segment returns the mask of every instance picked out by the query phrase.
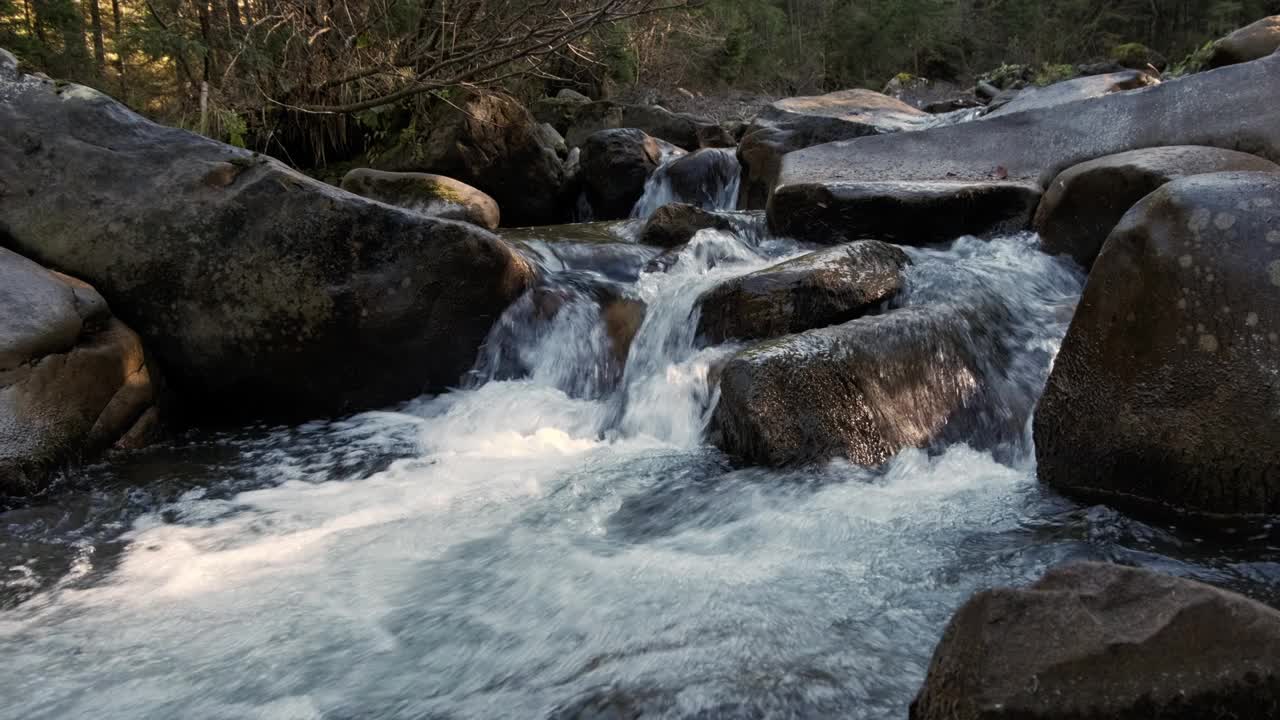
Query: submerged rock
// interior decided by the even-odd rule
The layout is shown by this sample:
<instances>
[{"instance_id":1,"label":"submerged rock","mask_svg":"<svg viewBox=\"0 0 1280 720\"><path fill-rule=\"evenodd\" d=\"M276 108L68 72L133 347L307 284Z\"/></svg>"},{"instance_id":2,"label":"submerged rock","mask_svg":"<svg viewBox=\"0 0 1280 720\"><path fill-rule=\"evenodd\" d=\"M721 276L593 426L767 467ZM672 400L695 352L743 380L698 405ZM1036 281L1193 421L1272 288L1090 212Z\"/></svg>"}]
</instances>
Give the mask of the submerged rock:
<instances>
[{"instance_id":1,"label":"submerged rock","mask_svg":"<svg viewBox=\"0 0 1280 720\"><path fill-rule=\"evenodd\" d=\"M743 137L738 150L738 158L742 167L742 180L738 205L739 209L764 209L777 182L783 156L793 151L833 141L918 128L930 115L900 100L869 90L853 89L820 96L787 98L770 104L761 111Z\"/></svg>"},{"instance_id":2,"label":"submerged rock","mask_svg":"<svg viewBox=\"0 0 1280 720\"><path fill-rule=\"evenodd\" d=\"M1060 491L1158 513L1174 510L1207 515L1280 513L1280 395L1276 379L1280 374L1280 173L1220 173L1193 176L1168 183L1133 207L1114 230L1099 255L1036 412L1034 430L1039 479Z\"/></svg>"},{"instance_id":3,"label":"submerged rock","mask_svg":"<svg viewBox=\"0 0 1280 720\"><path fill-rule=\"evenodd\" d=\"M911 720L1077 720L1081 718L1144 720L1151 718L1267 718L1280 713L1280 613L1247 598L1203 584L1139 569L1099 563L1079 563L1056 568L1027 589L1000 588L983 591L971 598L952 618L934 654L926 681L910 710Z\"/></svg>"},{"instance_id":4,"label":"submerged rock","mask_svg":"<svg viewBox=\"0 0 1280 720\"><path fill-rule=\"evenodd\" d=\"M673 248L685 244L700 230L709 228L728 231L733 228L733 224L728 217L702 209L686 203L672 203L661 207L650 216L640 234L640 243L665 248Z\"/></svg>"},{"instance_id":5,"label":"submerged rock","mask_svg":"<svg viewBox=\"0 0 1280 720\"><path fill-rule=\"evenodd\" d=\"M48 270L8 250L0 249L0 498L6 495L31 495L46 489L49 471L60 464L89 459L108 447L135 448L145 443L156 428L158 416L150 370L139 337L112 315L104 299L89 284Z\"/></svg>"},{"instance_id":6,"label":"submerged rock","mask_svg":"<svg viewBox=\"0 0 1280 720\"><path fill-rule=\"evenodd\" d=\"M380 170L432 173L454 178L478 189L496 199L507 223L513 225L539 225L563 221L567 215L563 200L566 177L560 152L530 112L514 99L490 93L470 95L453 104L443 105L434 112L423 136L412 138L412 147L398 147L379 155L375 166Z\"/></svg>"},{"instance_id":7,"label":"submerged rock","mask_svg":"<svg viewBox=\"0 0 1280 720\"><path fill-rule=\"evenodd\" d=\"M1273 15L1259 20L1230 34L1214 43L1209 59L1209 66L1215 68L1259 59L1275 53L1280 46L1280 15Z\"/></svg>"},{"instance_id":8,"label":"submerged rock","mask_svg":"<svg viewBox=\"0 0 1280 720\"><path fill-rule=\"evenodd\" d=\"M366 169L356 169L347 173L341 184L342 188L353 193L430 216L467 222L495 231L500 223L500 211L496 202L486 194L466 184L448 177L423 173L396 173Z\"/></svg>"},{"instance_id":9,"label":"submerged rock","mask_svg":"<svg viewBox=\"0 0 1280 720\"><path fill-rule=\"evenodd\" d=\"M843 323L865 314L896 295L903 285L903 268L911 262L901 249L883 242L868 240L822 250L726 281L706 292L698 300L699 315L698 334L713 344L730 339L763 339Z\"/></svg>"},{"instance_id":10,"label":"submerged rock","mask_svg":"<svg viewBox=\"0 0 1280 720\"><path fill-rule=\"evenodd\" d=\"M583 145L580 161L583 186L596 220L628 219L635 204L643 194L646 181L662 162L664 155L663 147L657 140L641 131L629 128L603 130L591 135Z\"/></svg>"},{"instance_id":11,"label":"submerged rock","mask_svg":"<svg viewBox=\"0 0 1280 720\"><path fill-rule=\"evenodd\" d=\"M1053 254L1068 254L1085 268L1090 267L1110 232L1129 209L1141 199L1164 184L1184 176L1223 171L1265 171L1280 172L1280 166L1257 156L1223 149L1199 146L1171 146L1142 149L1099 158L1073 167L1058 175L1049 185L1035 215L1034 228L1041 235L1044 251Z\"/></svg>"},{"instance_id":12,"label":"submerged rock","mask_svg":"<svg viewBox=\"0 0 1280 720\"><path fill-rule=\"evenodd\" d=\"M905 447L922 447L942 438L944 429L967 407L976 407L984 385L983 357L998 356L991 319L985 310L937 306L909 307L827 328L788 336L744 350L728 363L719 379L721 396L714 417L718 445L727 452L754 464L777 466L843 457L862 465L878 465Z\"/></svg>"},{"instance_id":13,"label":"submerged rock","mask_svg":"<svg viewBox=\"0 0 1280 720\"><path fill-rule=\"evenodd\" d=\"M532 268L498 237L473 226L430 218L368 200L314 180L269 159L183 131L154 124L103 95L82 86L57 84L29 76L0 84L0 172L6 192L0 204L0 244L91 283L110 301L113 312L139 334L188 414L224 419L293 418L381 406L454 385L472 365L491 324L531 281Z\"/></svg>"},{"instance_id":14,"label":"submerged rock","mask_svg":"<svg viewBox=\"0 0 1280 720\"><path fill-rule=\"evenodd\" d=\"M859 224L867 208L879 208L878 226L910 228L919 222L921 204L910 199L917 195L930 205L966 206L967 212L956 215L948 237L982 233L1016 220L1009 212L1011 196L1047 182L1063 170L1091 159L1135 149L1165 145L1204 145L1247 152L1280 162L1280 55L1132 92L1117 93L1063 107L1032 110L919 132L867 137L808 148L787 154L770 209L770 223L775 232L809 241L831 243L855 239L867 231ZM1022 184L1026 190L1009 187L991 193L992 182ZM953 198L944 203L940 192Z\"/></svg>"}]
</instances>

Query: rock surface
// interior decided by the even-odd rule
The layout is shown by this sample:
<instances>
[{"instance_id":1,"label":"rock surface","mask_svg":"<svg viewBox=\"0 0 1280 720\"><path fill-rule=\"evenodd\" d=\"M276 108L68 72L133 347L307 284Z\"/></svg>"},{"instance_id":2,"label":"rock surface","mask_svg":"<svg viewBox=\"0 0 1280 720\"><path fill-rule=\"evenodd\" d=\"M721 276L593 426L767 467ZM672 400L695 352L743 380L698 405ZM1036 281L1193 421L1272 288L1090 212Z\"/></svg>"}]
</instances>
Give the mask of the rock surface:
<instances>
[{"instance_id":1,"label":"rock surface","mask_svg":"<svg viewBox=\"0 0 1280 720\"><path fill-rule=\"evenodd\" d=\"M1007 103L983 117L990 118L1031 110L1060 106L1068 103L1100 97L1113 93L1136 89L1157 84L1160 82L1146 73L1135 70L1128 70L1120 72L1089 76L1063 81L1042 87L1023 90Z\"/></svg>"},{"instance_id":2,"label":"rock surface","mask_svg":"<svg viewBox=\"0 0 1280 720\"><path fill-rule=\"evenodd\" d=\"M882 192L891 201L879 222L886 227L918 223L919 205L902 201L905 183L919 183L923 196L936 196L941 183L950 183L953 195L966 195L993 182L1044 185L1063 170L1089 160L1134 149L1164 145L1204 145L1242 151L1280 162L1280 80L1280 56L1237 65L1132 92L1117 93L1062 108L1033 110L919 132L870 137L807 148L787 155L770 210L770 223L776 232L821 243L855 238L841 226ZM988 232L992 219L1006 222L1009 193L993 193L957 221L950 236ZM845 197L855 208L846 208Z\"/></svg>"},{"instance_id":3,"label":"rock surface","mask_svg":"<svg viewBox=\"0 0 1280 720\"><path fill-rule=\"evenodd\" d=\"M1208 65L1215 68L1259 59L1275 53L1280 46L1280 14L1261 19L1228 35L1214 43Z\"/></svg>"},{"instance_id":4,"label":"rock surface","mask_svg":"<svg viewBox=\"0 0 1280 720\"><path fill-rule=\"evenodd\" d=\"M502 209L504 220L511 225L551 224L563 220L567 213L564 200L565 170L553 140L546 135L530 112L514 99L494 94L476 94L437 109L430 119L425 137L415 139L412 145L399 147L378 156L375 169L403 172L421 172L447 176L472 186L494 198Z\"/></svg>"},{"instance_id":5,"label":"rock surface","mask_svg":"<svg viewBox=\"0 0 1280 720\"><path fill-rule=\"evenodd\" d=\"M467 222L491 230L496 230L500 223L500 211L496 202L486 194L466 184L448 177L423 173L395 173L362 168L349 171L340 183L343 189L361 196L430 216Z\"/></svg>"},{"instance_id":6,"label":"rock surface","mask_svg":"<svg viewBox=\"0 0 1280 720\"><path fill-rule=\"evenodd\" d=\"M983 358L997 354L985 312L941 306L909 307L831 327L791 335L747 349L733 358L724 369L720 381L721 398L713 416L718 445L727 452L753 464L778 466L844 457L860 465L877 465L906 447L923 447L940 438L949 422L977 399L983 388Z\"/></svg>"},{"instance_id":7,"label":"rock surface","mask_svg":"<svg viewBox=\"0 0 1280 720\"><path fill-rule=\"evenodd\" d=\"M1280 514L1280 352L1280 173L1219 173L1188 177L1166 184L1130 210L1114 230L1099 255L1036 412L1034 430L1039 478L1060 491L1159 514L1175 510L1199 515Z\"/></svg>"},{"instance_id":8,"label":"rock surface","mask_svg":"<svg viewBox=\"0 0 1280 720\"><path fill-rule=\"evenodd\" d=\"M1028 589L1000 588L977 593L953 617L936 650L924 686L910 709L911 720L1078 720L1082 718L1145 720L1152 718L1267 718L1280 714L1280 613L1247 598L1203 584L1144 570L1097 563L1081 563L1055 568Z\"/></svg>"},{"instance_id":9,"label":"rock surface","mask_svg":"<svg viewBox=\"0 0 1280 720\"><path fill-rule=\"evenodd\" d=\"M904 283L903 270L911 261L901 249L883 242L868 240L826 249L728 280L705 292L696 303L700 310L698 334L715 345L729 339L745 340L770 338L846 322L866 314L896 295Z\"/></svg>"},{"instance_id":10,"label":"rock surface","mask_svg":"<svg viewBox=\"0 0 1280 720\"><path fill-rule=\"evenodd\" d=\"M828 142L918 128L930 115L900 100L868 90L854 89L819 96L786 98L767 105L755 119L742 139L738 152L743 176L738 205L739 209L764 209L778 178L783 156L789 152Z\"/></svg>"},{"instance_id":11,"label":"rock surface","mask_svg":"<svg viewBox=\"0 0 1280 720\"><path fill-rule=\"evenodd\" d=\"M94 90L27 77L0 82L0 193L0 244L91 283L108 299L115 314L138 333L186 412L223 419L270 418L290 419L381 406L454 385L471 366L491 324L530 281L531 267L498 237L468 225L429 218L362 198L303 176L274 161L181 130L155 125Z\"/></svg>"},{"instance_id":12,"label":"rock surface","mask_svg":"<svg viewBox=\"0 0 1280 720\"><path fill-rule=\"evenodd\" d=\"M711 228L728 231L733 228L733 224L729 218L685 203L672 203L661 207L650 216L641 232L639 241L644 244L665 248L675 248L687 242L700 230Z\"/></svg>"},{"instance_id":13,"label":"rock surface","mask_svg":"<svg viewBox=\"0 0 1280 720\"><path fill-rule=\"evenodd\" d=\"M130 449L144 444L156 424L155 392L139 337L112 315L105 301L90 285L48 270L8 250L0 249L0 497L32 495L46 489L49 471L60 464L87 459L113 445Z\"/></svg>"},{"instance_id":14,"label":"rock surface","mask_svg":"<svg viewBox=\"0 0 1280 720\"><path fill-rule=\"evenodd\" d=\"M603 130L591 135L583 145L580 161L581 175L585 193L596 220L612 220L629 218L635 204L643 194L646 181L663 160L663 149L657 140L636 128Z\"/></svg>"},{"instance_id":15,"label":"rock surface","mask_svg":"<svg viewBox=\"0 0 1280 720\"><path fill-rule=\"evenodd\" d=\"M583 147L590 136L602 130L629 128L635 129L688 151L706 147L731 147L735 142L714 119L686 113L676 113L656 105L626 105L608 101L585 103L572 103L560 100L550 101L542 100L537 105L539 117L555 126L564 136L569 147Z\"/></svg>"},{"instance_id":16,"label":"rock surface","mask_svg":"<svg viewBox=\"0 0 1280 720\"><path fill-rule=\"evenodd\" d=\"M1199 146L1170 146L1142 149L1099 158L1073 167L1060 174L1050 183L1036 212L1033 226L1041 237L1044 250L1051 254L1068 254L1086 269L1090 267L1110 232L1129 209L1148 194L1172 180L1186 176L1223 171L1261 171L1280 172L1280 166L1257 156L1223 149Z\"/></svg>"}]
</instances>

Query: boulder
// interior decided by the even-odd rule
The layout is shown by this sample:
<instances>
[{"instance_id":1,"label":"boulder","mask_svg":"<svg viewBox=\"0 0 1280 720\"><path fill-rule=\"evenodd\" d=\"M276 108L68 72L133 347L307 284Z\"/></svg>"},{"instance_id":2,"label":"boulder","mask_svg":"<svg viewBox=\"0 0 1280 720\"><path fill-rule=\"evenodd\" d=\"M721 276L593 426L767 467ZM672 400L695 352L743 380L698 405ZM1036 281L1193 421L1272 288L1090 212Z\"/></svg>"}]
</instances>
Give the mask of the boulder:
<instances>
[{"instance_id":1,"label":"boulder","mask_svg":"<svg viewBox=\"0 0 1280 720\"><path fill-rule=\"evenodd\" d=\"M1213 44L1208 62L1209 67L1215 68L1259 59L1276 53L1280 45L1280 15L1273 15L1259 20L1226 36Z\"/></svg>"},{"instance_id":2,"label":"boulder","mask_svg":"<svg viewBox=\"0 0 1280 720\"><path fill-rule=\"evenodd\" d=\"M366 199L306 177L273 160L178 129L158 126L94 90L27 77L0 83L0 245L91 283L110 303L115 314L137 332L186 411L203 419L290 419L376 407L454 386L471 365L492 323L530 282L532 267L498 237L471 225L431 218Z\"/></svg>"},{"instance_id":3,"label":"boulder","mask_svg":"<svg viewBox=\"0 0 1280 720\"><path fill-rule=\"evenodd\" d=\"M1187 177L1164 185L1132 208L1114 229L1099 255L1036 412L1034 430L1039 478L1062 492L1158 514L1175 512L1204 516L1280 514L1280 358L1280 173L1217 173Z\"/></svg>"},{"instance_id":4,"label":"boulder","mask_svg":"<svg viewBox=\"0 0 1280 720\"><path fill-rule=\"evenodd\" d=\"M466 184L448 177L423 173L395 173L362 168L349 171L340 183L343 189L361 196L407 209L425 215L467 222L491 230L497 229L500 221L499 207L491 197Z\"/></svg>"},{"instance_id":5,"label":"boulder","mask_svg":"<svg viewBox=\"0 0 1280 720\"><path fill-rule=\"evenodd\" d=\"M592 101L589 97L571 88L561 88L555 96L555 99L565 101L581 104L585 104Z\"/></svg>"},{"instance_id":6,"label":"boulder","mask_svg":"<svg viewBox=\"0 0 1280 720\"><path fill-rule=\"evenodd\" d=\"M1028 226L1041 198L1041 187L1033 181L975 180L968 181L873 181L845 184L809 184L781 189L769 203L770 224L777 233L825 244L846 242L863 237L880 238L904 245L918 246L947 241L964 234L997 234L1020 231Z\"/></svg>"},{"instance_id":7,"label":"boulder","mask_svg":"<svg viewBox=\"0 0 1280 720\"><path fill-rule=\"evenodd\" d=\"M1280 612L1244 597L1197 582L1139 569L1099 563L1079 563L1055 568L1029 588L996 588L977 593L953 616L933 656L925 683L910 709L910 720L1077 720L1088 717L1121 720L1276 717L1280 710Z\"/></svg>"},{"instance_id":8,"label":"boulder","mask_svg":"<svg viewBox=\"0 0 1280 720\"><path fill-rule=\"evenodd\" d=\"M89 284L48 270L8 250L0 249L0 506L4 496L26 496L46 490L50 470L61 464L87 459L114 445L124 448L140 447L155 428L158 416L149 368L138 336L112 315L104 299Z\"/></svg>"},{"instance_id":9,"label":"boulder","mask_svg":"<svg viewBox=\"0 0 1280 720\"><path fill-rule=\"evenodd\" d=\"M663 161L663 148L657 141L640 130L628 128L603 130L589 137L582 147L580 164L583 187L596 220L624 219L630 217L633 208L644 192L645 182Z\"/></svg>"},{"instance_id":10,"label":"boulder","mask_svg":"<svg viewBox=\"0 0 1280 720\"><path fill-rule=\"evenodd\" d=\"M965 409L981 407L985 371L982 359L998 355L989 309L942 306L913 306L763 343L739 353L728 362L720 378L720 400L714 413L715 441L726 452L752 464L778 466L844 457L859 465L876 466L906 447L923 447L953 436L967 435ZM947 432L954 422L956 433Z\"/></svg>"},{"instance_id":11,"label":"boulder","mask_svg":"<svg viewBox=\"0 0 1280 720\"><path fill-rule=\"evenodd\" d=\"M1031 110L1055 107L1069 103L1159 84L1158 80L1144 72L1136 70L1125 70L1120 72L1082 77L1051 84L1047 86L1024 89L1006 103L983 117L990 118Z\"/></svg>"},{"instance_id":12,"label":"boulder","mask_svg":"<svg viewBox=\"0 0 1280 720\"><path fill-rule=\"evenodd\" d=\"M777 180L783 156L793 151L828 142L918 128L930 115L894 98L868 90L854 89L819 96L786 98L769 104L760 112L743 137L738 152L743 177L738 205L742 209L764 209Z\"/></svg>"},{"instance_id":13,"label":"boulder","mask_svg":"<svg viewBox=\"0 0 1280 720\"><path fill-rule=\"evenodd\" d=\"M563 188L566 178L562 160L552 139L542 130L532 114L513 98L485 93L470 95L453 104L443 104L432 113L424 136L405 138L403 145L378 155L375 164L376 169L401 172L425 172L450 177L472 186L494 198L502 209L503 219L510 225L550 224L567 219L567 208L563 207Z\"/></svg>"},{"instance_id":14,"label":"boulder","mask_svg":"<svg viewBox=\"0 0 1280 720\"><path fill-rule=\"evenodd\" d=\"M0 47L0 79L8 80L15 78L18 74L18 60L12 53Z\"/></svg>"},{"instance_id":15,"label":"boulder","mask_svg":"<svg viewBox=\"0 0 1280 720\"><path fill-rule=\"evenodd\" d=\"M1116 93L1062 107L1031 110L918 132L867 137L808 148L787 154L770 208L770 224L775 232L808 241L834 243L858 238L863 229L848 230L844 225L879 207L885 208L878 222L884 228L917 224L923 207L937 206L940 191L960 198L998 182L1041 186L1067 168L1095 158L1141 148L1168 145L1204 145L1248 152L1280 163L1280 56L1274 56L1135 91ZM975 199L946 236L987 233L994 222L1006 225L1014 216L1009 205L1017 189L1007 188Z\"/></svg>"},{"instance_id":16,"label":"boulder","mask_svg":"<svg viewBox=\"0 0 1280 720\"><path fill-rule=\"evenodd\" d=\"M644 244L667 248L677 247L689 241L699 230L711 228L727 231L733 230L733 224L729 218L685 203L672 203L661 207L650 216L641 232L639 241Z\"/></svg>"},{"instance_id":17,"label":"boulder","mask_svg":"<svg viewBox=\"0 0 1280 720\"><path fill-rule=\"evenodd\" d=\"M583 146L588 138L596 132L607 129L634 128L688 151L706 147L732 147L734 140L714 119L685 113L676 113L657 105L625 105L610 101L601 101L584 104L557 102L540 104L540 116L553 124L564 135L569 146L574 147ZM551 118L559 119L563 126Z\"/></svg>"},{"instance_id":18,"label":"boulder","mask_svg":"<svg viewBox=\"0 0 1280 720\"><path fill-rule=\"evenodd\" d=\"M740 175L740 168L735 153L727 149L704 149L676 158L658 168L642 194L642 199L633 207L633 217L644 218L651 216L658 208L671 203L686 203L708 210L732 210L736 206Z\"/></svg>"},{"instance_id":19,"label":"boulder","mask_svg":"<svg viewBox=\"0 0 1280 720\"><path fill-rule=\"evenodd\" d=\"M1077 165L1058 175L1049 185L1035 215L1034 228L1041 235L1044 250L1051 254L1068 254L1085 268L1091 267L1106 238L1125 213L1141 199L1161 186L1179 177L1223 171L1261 171L1280 172L1280 166L1254 155L1205 146L1171 146L1142 149L1103 157Z\"/></svg>"},{"instance_id":20,"label":"boulder","mask_svg":"<svg viewBox=\"0 0 1280 720\"><path fill-rule=\"evenodd\" d=\"M896 295L904 283L903 270L911 261L899 247L873 240L867 240L818 251L725 281L702 294L696 304L699 309L698 334L714 345L729 339L745 340L771 338L846 322L869 313Z\"/></svg>"}]
</instances>

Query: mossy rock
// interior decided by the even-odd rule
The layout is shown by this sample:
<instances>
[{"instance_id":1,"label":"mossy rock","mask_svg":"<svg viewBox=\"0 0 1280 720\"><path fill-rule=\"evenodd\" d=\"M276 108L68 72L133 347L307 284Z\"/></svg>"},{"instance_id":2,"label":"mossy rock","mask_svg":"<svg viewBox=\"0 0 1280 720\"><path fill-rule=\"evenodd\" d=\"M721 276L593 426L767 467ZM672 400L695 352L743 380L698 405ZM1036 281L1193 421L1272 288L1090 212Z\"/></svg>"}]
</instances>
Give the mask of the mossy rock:
<instances>
[{"instance_id":1,"label":"mossy rock","mask_svg":"<svg viewBox=\"0 0 1280 720\"><path fill-rule=\"evenodd\" d=\"M1127 68L1136 69L1145 69L1149 66L1161 71L1166 67L1167 61L1164 56L1141 43L1123 43L1113 47L1109 54L1110 59Z\"/></svg>"}]
</instances>

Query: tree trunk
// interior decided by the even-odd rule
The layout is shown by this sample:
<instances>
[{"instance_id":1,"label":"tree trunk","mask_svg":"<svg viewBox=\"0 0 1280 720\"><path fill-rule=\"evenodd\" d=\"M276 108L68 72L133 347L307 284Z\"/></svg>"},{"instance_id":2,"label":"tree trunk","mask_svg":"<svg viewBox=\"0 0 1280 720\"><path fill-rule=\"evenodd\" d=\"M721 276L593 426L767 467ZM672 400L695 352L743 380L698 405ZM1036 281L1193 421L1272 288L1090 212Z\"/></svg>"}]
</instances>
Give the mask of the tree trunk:
<instances>
[{"instance_id":1,"label":"tree trunk","mask_svg":"<svg viewBox=\"0 0 1280 720\"><path fill-rule=\"evenodd\" d=\"M227 0L227 7L230 18L231 28L238 32L243 30L243 26L239 4L239 0Z\"/></svg>"},{"instance_id":2,"label":"tree trunk","mask_svg":"<svg viewBox=\"0 0 1280 720\"><path fill-rule=\"evenodd\" d=\"M120 0L112 0L112 6L114 26L113 39L113 48L116 54L116 67L120 84L121 100L128 104L128 88L122 43L122 18L120 4Z\"/></svg>"},{"instance_id":3,"label":"tree trunk","mask_svg":"<svg viewBox=\"0 0 1280 720\"><path fill-rule=\"evenodd\" d=\"M101 14L98 0L88 0L90 14L94 53L96 72L100 77L104 74L106 62L103 29Z\"/></svg>"}]
</instances>

